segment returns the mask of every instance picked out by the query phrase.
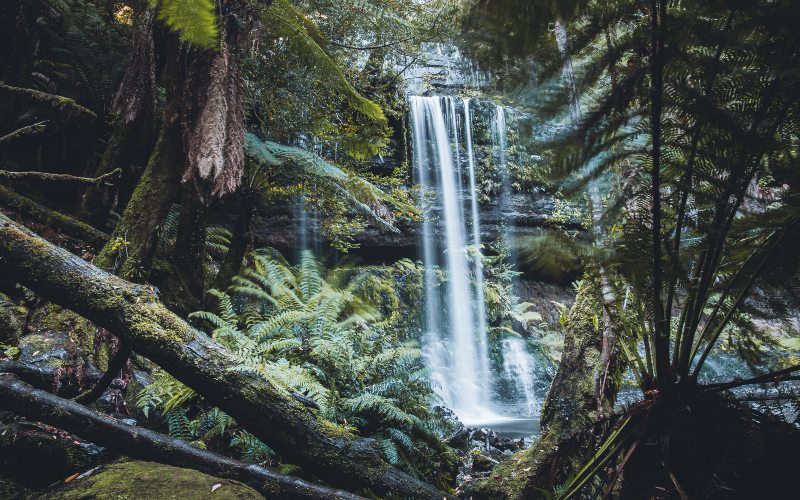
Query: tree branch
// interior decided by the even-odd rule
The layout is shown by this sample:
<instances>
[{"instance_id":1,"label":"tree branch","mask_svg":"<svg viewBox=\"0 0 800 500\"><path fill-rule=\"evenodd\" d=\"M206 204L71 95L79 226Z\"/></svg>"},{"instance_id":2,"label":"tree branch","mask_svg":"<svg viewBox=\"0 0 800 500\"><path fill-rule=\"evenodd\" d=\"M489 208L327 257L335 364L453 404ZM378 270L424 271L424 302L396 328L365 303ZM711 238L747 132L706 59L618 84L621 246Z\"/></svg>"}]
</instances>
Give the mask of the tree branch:
<instances>
[{"instance_id":1,"label":"tree branch","mask_svg":"<svg viewBox=\"0 0 800 500\"><path fill-rule=\"evenodd\" d=\"M118 349L113 358L109 361L108 368L98 382L89 390L75 397L74 401L84 405L90 404L98 400L118 376L130 357L132 350L129 343L122 340L120 340Z\"/></svg>"},{"instance_id":2,"label":"tree branch","mask_svg":"<svg viewBox=\"0 0 800 500\"><path fill-rule=\"evenodd\" d=\"M65 174L31 171L15 172L17 171L0 170L0 178L4 178L13 180L33 178L37 180L57 182L72 183L92 185L97 185L108 179L120 176L122 172L122 168L117 168L112 171L95 178L76 176Z\"/></svg>"},{"instance_id":3,"label":"tree branch","mask_svg":"<svg viewBox=\"0 0 800 500\"><path fill-rule=\"evenodd\" d=\"M110 237L105 233L83 222L50 209L27 198L5 187L0 184L0 205L42 224L59 231L68 236L82 240L97 249L102 248Z\"/></svg>"},{"instance_id":4,"label":"tree branch","mask_svg":"<svg viewBox=\"0 0 800 500\"><path fill-rule=\"evenodd\" d=\"M794 376L790 374L800 371L800 365L796 365L785 369L754 377L747 379L738 379L730 382L704 385L700 387L701 391L716 392L730 389L747 385L763 384L767 383L794 380L800 380L800 375Z\"/></svg>"}]
</instances>

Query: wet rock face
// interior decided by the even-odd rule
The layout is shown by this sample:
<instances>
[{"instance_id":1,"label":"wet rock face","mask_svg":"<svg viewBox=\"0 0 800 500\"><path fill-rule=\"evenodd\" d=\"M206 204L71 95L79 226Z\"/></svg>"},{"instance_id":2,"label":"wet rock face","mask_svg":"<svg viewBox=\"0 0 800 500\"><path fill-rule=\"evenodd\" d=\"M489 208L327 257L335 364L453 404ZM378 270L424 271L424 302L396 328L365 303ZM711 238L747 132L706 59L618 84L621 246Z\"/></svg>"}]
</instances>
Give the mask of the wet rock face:
<instances>
[{"instance_id":1,"label":"wet rock face","mask_svg":"<svg viewBox=\"0 0 800 500\"><path fill-rule=\"evenodd\" d=\"M44 499L72 500L91 498L103 498L126 499L141 498L164 499L201 499L212 498L222 500L257 500L265 498L255 490L239 482L214 477L194 470L141 461L126 461L103 466L96 470L89 469L72 481L40 497Z\"/></svg>"},{"instance_id":2,"label":"wet rock face","mask_svg":"<svg viewBox=\"0 0 800 500\"><path fill-rule=\"evenodd\" d=\"M498 195L480 206L481 239L485 243L496 240L502 231L507 231L516 236L532 235L543 228L554 227L551 217L554 210L553 198L546 194L514 193L501 207ZM256 247L265 246L275 247L292 255L302 237L298 233L300 212L296 207L289 205L259 206L254 222L254 238ZM400 233L393 233L371 226L366 229L356 238L361 247L353 252L365 258L380 256L385 260L396 260L404 257L417 258L417 248L420 238L418 224L399 224ZM231 228L236 224L237 209L232 202L220 207L220 211L213 213L211 223ZM578 221L566 222L567 227L574 229L580 227ZM466 192L463 199L468 199Z\"/></svg>"}]
</instances>

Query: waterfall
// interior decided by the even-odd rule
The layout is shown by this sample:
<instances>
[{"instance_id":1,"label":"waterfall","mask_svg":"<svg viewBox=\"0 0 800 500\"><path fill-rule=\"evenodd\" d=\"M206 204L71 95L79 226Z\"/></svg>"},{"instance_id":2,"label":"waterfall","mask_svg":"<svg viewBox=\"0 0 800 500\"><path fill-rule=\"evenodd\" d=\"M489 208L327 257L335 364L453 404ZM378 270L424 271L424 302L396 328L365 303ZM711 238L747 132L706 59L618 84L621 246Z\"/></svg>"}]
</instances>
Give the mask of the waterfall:
<instances>
[{"instance_id":1,"label":"waterfall","mask_svg":"<svg viewBox=\"0 0 800 500\"><path fill-rule=\"evenodd\" d=\"M523 338L506 339L498 346L503 358L493 371L489 356L488 327L485 296L478 183L473 132L473 106L471 100L442 96L413 96L409 98L411 134L415 175L420 188L420 204L424 213L421 228L421 254L424 264L424 351L432 385L445 404L467 425L481 425L519 416L531 416L536 409L533 363ZM505 109L496 105L492 118L482 123L490 122L493 150L497 151L503 184L499 205L501 209L510 205L511 185L506 165ZM513 411L509 411L507 390L512 390ZM503 386L503 394L492 392Z\"/></svg>"},{"instance_id":2,"label":"waterfall","mask_svg":"<svg viewBox=\"0 0 800 500\"><path fill-rule=\"evenodd\" d=\"M474 272L475 261L467 256L467 226L464 214L463 192L459 188L459 175L457 118L454 99L447 97L423 97L415 96L410 98L411 119L417 175L424 196L436 193L440 229L444 237L442 246L436 243L431 213L425 214L423 225L423 256L426 268L424 281L426 301L426 353L433 383L444 401L465 422L483 419L492 414L489 389L490 375L485 323L485 304L472 284L470 266ZM448 275L442 298L436 286L433 263L442 263ZM478 217L474 212L470 217L473 221ZM440 308L444 317L438 317Z\"/></svg>"},{"instance_id":3,"label":"waterfall","mask_svg":"<svg viewBox=\"0 0 800 500\"><path fill-rule=\"evenodd\" d=\"M503 366L506 377L514 382L517 386L518 391L525 396L525 410L528 416L534 416L538 410L538 402L535 395L534 386L534 373L533 360L526 348L526 344L524 340L520 338L508 338L503 341Z\"/></svg>"},{"instance_id":4,"label":"waterfall","mask_svg":"<svg viewBox=\"0 0 800 500\"><path fill-rule=\"evenodd\" d=\"M477 308L478 334L479 348L480 352L488 352L488 338L483 275L483 266L481 258L482 249L478 205L478 197L472 139L472 124L470 112L470 99L466 98L464 102L464 122L469 178L470 206L473 250L472 254L474 271L476 278L476 302L481 305ZM489 373L488 356L481 358L481 373Z\"/></svg>"}]
</instances>

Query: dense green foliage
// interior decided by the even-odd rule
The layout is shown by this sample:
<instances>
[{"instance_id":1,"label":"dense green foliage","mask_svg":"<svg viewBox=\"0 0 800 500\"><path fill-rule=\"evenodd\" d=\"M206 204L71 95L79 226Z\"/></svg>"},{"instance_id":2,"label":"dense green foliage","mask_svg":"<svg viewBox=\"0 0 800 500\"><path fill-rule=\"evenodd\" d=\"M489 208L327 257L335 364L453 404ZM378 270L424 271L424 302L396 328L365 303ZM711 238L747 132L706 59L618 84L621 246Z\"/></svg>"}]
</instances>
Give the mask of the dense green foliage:
<instances>
[{"instance_id":1,"label":"dense green foliage","mask_svg":"<svg viewBox=\"0 0 800 500\"><path fill-rule=\"evenodd\" d=\"M439 441L443 423L432 413L428 403L432 395L417 342L402 333L408 330L407 319L396 312L412 304L401 303L396 287L412 283L395 284L394 279L419 280L419 270L409 262L401 262L387 273L379 269L336 270L326 278L319 262L307 251L298 266L293 268L277 252L265 249L253 256L253 265L236 278L229 294L212 290L221 305L219 313L197 312L190 316L212 326L211 335L232 351L241 360L239 369L258 374L312 407L342 435L356 433L377 439L389 462L441 484L447 483L446 450ZM244 431L237 429L233 421L217 409L210 409L197 400L194 391L163 374L139 396L139 404L147 413L160 410L172 435L206 446L223 437L230 439L226 446L238 449L245 459L261 461L271 458L273 452ZM384 316L378 311L383 304L389 305L390 316Z\"/></svg>"}]
</instances>

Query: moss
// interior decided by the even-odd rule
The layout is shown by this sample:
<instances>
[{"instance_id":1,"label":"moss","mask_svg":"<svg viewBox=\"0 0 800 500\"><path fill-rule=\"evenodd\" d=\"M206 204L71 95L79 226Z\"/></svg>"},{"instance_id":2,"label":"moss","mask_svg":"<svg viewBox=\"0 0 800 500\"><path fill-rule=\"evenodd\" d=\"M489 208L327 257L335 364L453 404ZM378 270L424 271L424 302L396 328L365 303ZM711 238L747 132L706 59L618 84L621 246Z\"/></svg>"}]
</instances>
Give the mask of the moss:
<instances>
[{"instance_id":1,"label":"moss","mask_svg":"<svg viewBox=\"0 0 800 500\"><path fill-rule=\"evenodd\" d=\"M185 161L182 148L181 126L174 124L165 124L147 163L146 167L109 241L97 256L95 264L104 269L112 269L115 263L120 266L118 275L134 281L141 281L149 271L158 237L159 227L163 222L171 204L177 196L180 175ZM121 248L112 244L118 237L126 242L123 262L117 262Z\"/></svg>"},{"instance_id":2,"label":"moss","mask_svg":"<svg viewBox=\"0 0 800 500\"><path fill-rule=\"evenodd\" d=\"M93 323L69 310L54 304L49 303L33 311L28 328L31 332L38 333L52 331L67 333L70 339L84 359L92 361L99 369L104 370L107 366L108 356L94 356L97 328Z\"/></svg>"},{"instance_id":3,"label":"moss","mask_svg":"<svg viewBox=\"0 0 800 500\"><path fill-rule=\"evenodd\" d=\"M320 418L318 421L319 425L327 435L339 439L350 439L354 438L353 427L338 425L329 421Z\"/></svg>"},{"instance_id":4,"label":"moss","mask_svg":"<svg viewBox=\"0 0 800 500\"><path fill-rule=\"evenodd\" d=\"M507 499L519 499L545 496L544 492L551 492L582 466L585 450L573 444L570 452L566 454L563 440L576 434L597 418L598 410L595 395L594 370L599 361L602 338L596 317L602 314L599 277L596 270L591 268L586 271L567 319L563 354L558 372L544 404L541 418L543 429L542 433L532 447L516 454L497 465L490 474L490 479L472 487L470 494L476 498Z\"/></svg>"},{"instance_id":5,"label":"moss","mask_svg":"<svg viewBox=\"0 0 800 500\"><path fill-rule=\"evenodd\" d=\"M7 295L0 293L0 343L11 345L17 345L20 337L23 333L27 320L28 314L28 310L25 306L18 305L10 298Z\"/></svg>"},{"instance_id":6,"label":"moss","mask_svg":"<svg viewBox=\"0 0 800 500\"><path fill-rule=\"evenodd\" d=\"M106 466L84 478L75 480L56 490L50 492L41 498L50 499L76 500L89 498L124 499L150 498L155 499L203 499L212 498L222 500L253 499L265 498L255 490L239 482L217 478L194 470L141 461L117 462Z\"/></svg>"}]
</instances>

